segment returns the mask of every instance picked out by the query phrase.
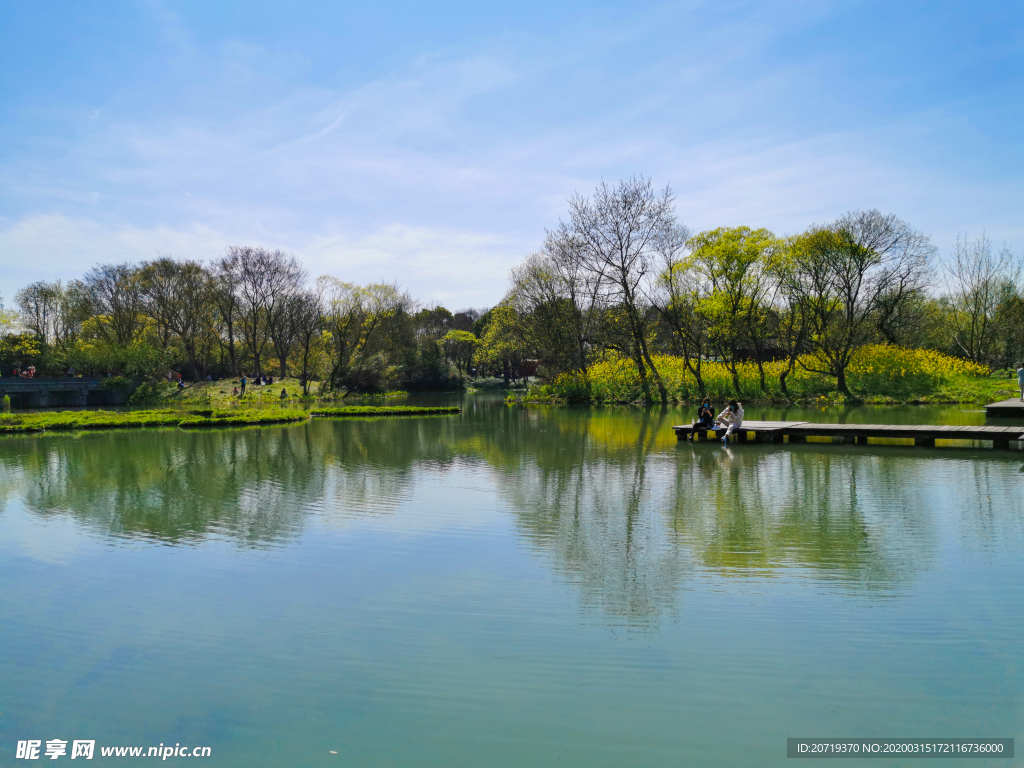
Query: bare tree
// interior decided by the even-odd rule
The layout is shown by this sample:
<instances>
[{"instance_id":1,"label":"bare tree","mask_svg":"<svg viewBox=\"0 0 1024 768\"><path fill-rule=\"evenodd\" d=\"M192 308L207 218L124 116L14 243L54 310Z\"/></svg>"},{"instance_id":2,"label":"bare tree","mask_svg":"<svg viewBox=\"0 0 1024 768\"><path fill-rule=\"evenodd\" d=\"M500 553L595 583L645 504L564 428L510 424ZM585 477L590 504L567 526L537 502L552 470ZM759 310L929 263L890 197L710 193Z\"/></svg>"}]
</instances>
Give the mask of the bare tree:
<instances>
[{"instance_id":1,"label":"bare tree","mask_svg":"<svg viewBox=\"0 0 1024 768\"><path fill-rule=\"evenodd\" d=\"M289 260L279 260L272 274L272 284L270 293L273 299L267 303L267 328L279 362L280 378L287 376L287 360L298 335L300 314L303 308L301 299L302 289L308 277L306 271L299 266L297 261L293 258Z\"/></svg>"},{"instance_id":2,"label":"bare tree","mask_svg":"<svg viewBox=\"0 0 1024 768\"><path fill-rule=\"evenodd\" d=\"M228 281L237 301L238 329L252 359L253 373L258 376L262 371L262 358L268 343L281 329L281 316L288 296L292 295L301 287L306 275L296 259L280 251L246 246L233 246L228 248L226 256L219 262L218 269Z\"/></svg>"},{"instance_id":3,"label":"bare tree","mask_svg":"<svg viewBox=\"0 0 1024 768\"><path fill-rule=\"evenodd\" d=\"M951 258L946 266L946 284L953 311L954 341L967 358L975 362L987 364L994 359L998 337L997 315L1001 302L1007 293L1007 286L1020 283L1021 265L1006 246L997 254L993 255L991 242L984 232L974 241L958 235L952 249Z\"/></svg>"},{"instance_id":4,"label":"bare tree","mask_svg":"<svg viewBox=\"0 0 1024 768\"><path fill-rule=\"evenodd\" d=\"M75 279L65 286L59 281L48 283L41 281L28 286L17 293L15 297L20 309L19 318L22 326L38 336L43 343L67 353L69 345L77 338L83 322L89 315L88 298L83 284Z\"/></svg>"},{"instance_id":5,"label":"bare tree","mask_svg":"<svg viewBox=\"0 0 1024 768\"><path fill-rule=\"evenodd\" d=\"M97 326L98 332L109 342L125 348L136 340L144 327L144 318L138 269L129 263L118 265L99 265L86 273L84 281L92 306L92 311L99 319Z\"/></svg>"},{"instance_id":6,"label":"bare tree","mask_svg":"<svg viewBox=\"0 0 1024 768\"><path fill-rule=\"evenodd\" d=\"M786 240L779 257L773 260L769 267L770 278L774 284L774 313L775 319L772 337L779 350L785 354L786 365L779 371L780 390L786 398L790 397L787 380L796 368L799 356L806 351L811 326L808 296L808 285L800 271L800 262L795 258L796 246L800 239L791 237Z\"/></svg>"},{"instance_id":7,"label":"bare tree","mask_svg":"<svg viewBox=\"0 0 1024 768\"><path fill-rule=\"evenodd\" d=\"M39 281L23 288L16 293L15 300L20 310L19 319L24 328L37 336L44 345L49 345L53 340L54 334L52 330L56 316L59 312L63 290L60 282L50 283Z\"/></svg>"},{"instance_id":8,"label":"bare tree","mask_svg":"<svg viewBox=\"0 0 1024 768\"><path fill-rule=\"evenodd\" d=\"M702 374L702 363L708 352L710 318L705 310L705 303L712 293L713 285L702 270L687 257L689 230L682 226L677 226L666 232L658 244L659 276L649 287L649 298L670 333L672 349L683 358L686 367L694 377L701 397L707 389Z\"/></svg>"},{"instance_id":9,"label":"bare tree","mask_svg":"<svg viewBox=\"0 0 1024 768\"><path fill-rule=\"evenodd\" d=\"M797 242L793 256L810 325L808 342L822 364L802 363L808 370L835 376L839 391L852 396L846 381L846 371L855 352L875 337L877 316L883 297L897 307L927 285L934 248L928 238L894 215L884 215L876 210L850 213L828 226L813 228Z\"/></svg>"},{"instance_id":10,"label":"bare tree","mask_svg":"<svg viewBox=\"0 0 1024 768\"><path fill-rule=\"evenodd\" d=\"M324 305L320 290L305 291L293 297L291 301L296 342L301 350L301 373L300 377L304 394L308 394L310 375L310 360L315 339L320 335L324 326Z\"/></svg>"},{"instance_id":11,"label":"bare tree","mask_svg":"<svg viewBox=\"0 0 1024 768\"><path fill-rule=\"evenodd\" d=\"M539 356L545 366L556 372L568 371L586 374L593 350L598 343L598 331L603 317L598 303L600 278L583 269L582 262L575 251L574 243L551 232L542 252L532 255L510 272L512 287L505 300L523 321L526 346Z\"/></svg>"},{"instance_id":12,"label":"bare tree","mask_svg":"<svg viewBox=\"0 0 1024 768\"><path fill-rule=\"evenodd\" d=\"M649 319L644 288L656 261L658 244L675 224L673 194L668 186L658 195L649 180L634 178L612 187L603 182L598 186L592 199L576 195L569 202L569 222L561 222L554 235L561 243L572 242L581 265L601 287L603 300L607 306L622 311L627 327L628 351L637 366L644 400L653 401L647 371L653 376L662 404L668 401L667 389L651 357L647 342Z\"/></svg>"},{"instance_id":13,"label":"bare tree","mask_svg":"<svg viewBox=\"0 0 1024 768\"><path fill-rule=\"evenodd\" d=\"M142 312L155 324L162 349L166 351L171 340L173 316L179 313L180 298L177 285L178 265L174 259L164 256L150 262L145 262L139 266L140 305Z\"/></svg>"},{"instance_id":14,"label":"bare tree","mask_svg":"<svg viewBox=\"0 0 1024 768\"><path fill-rule=\"evenodd\" d=\"M231 262L222 258L215 266L212 274L211 299L216 309L216 318L218 329L217 339L222 349L227 351L232 375L237 376L239 372L236 342L238 319L240 309L232 275Z\"/></svg>"},{"instance_id":15,"label":"bare tree","mask_svg":"<svg viewBox=\"0 0 1024 768\"><path fill-rule=\"evenodd\" d=\"M211 334L215 319L210 311L211 299L215 289L213 278L200 263L193 261L176 263L173 275L173 290L176 300L173 305L175 311L170 315L168 320L171 330L180 340L189 359L195 380L199 380L200 376L198 360L200 343Z\"/></svg>"}]
</instances>

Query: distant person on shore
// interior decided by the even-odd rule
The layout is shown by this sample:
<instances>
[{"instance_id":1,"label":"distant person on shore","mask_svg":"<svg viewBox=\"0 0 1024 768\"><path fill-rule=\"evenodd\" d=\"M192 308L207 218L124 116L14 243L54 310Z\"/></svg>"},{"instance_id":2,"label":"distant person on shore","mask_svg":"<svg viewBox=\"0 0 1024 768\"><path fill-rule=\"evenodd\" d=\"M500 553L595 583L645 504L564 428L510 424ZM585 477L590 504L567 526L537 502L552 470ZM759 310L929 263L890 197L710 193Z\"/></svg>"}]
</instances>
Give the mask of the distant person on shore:
<instances>
[{"instance_id":1,"label":"distant person on shore","mask_svg":"<svg viewBox=\"0 0 1024 768\"><path fill-rule=\"evenodd\" d=\"M1020 400L1024 402L1024 362L1021 362L1017 370L1018 387L1020 391Z\"/></svg>"},{"instance_id":2,"label":"distant person on shore","mask_svg":"<svg viewBox=\"0 0 1024 768\"><path fill-rule=\"evenodd\" d=\"M690 437L696 438L698 432L706 432L714 427L715 416L713 410L713 405L710 397L705 397L701 402L697 410L697 417L692 426L691 430Z\"/></svg>"},{"instance_id":3,"label":"distant person on shore","mask_svg":"<svg viewBox=\"0 0 1024 768\"><path fill-rule=\"evenodd\" d=\"M727 427L725 434L721 438L723 444L727 442L729 435L735 432L741 427L744 416L744 412L741 403L735 400L730 400L728 405L716 419L716 424Z\"/></svg>"},{"instance_id":4,"label":"distant person on shore","mask_svg":"<svg viewBox=\"0 0 1024 768\"><path fill-rule=\"evenodd\" d=\"M245 375L243 374L240 380L241 389L240 396L244 396L246 387L247 380Z\"/></svg>"},{"instance_id":5,"label":"distant person on shore","mask_svg":"<svg viewBox=\"0 0 1024 768\"><path fill-rule=\"evenodd\" d=\"M287 399L287 392L285 388L283 388L280 395L280 399L284 400Z\"/></svg>"},{"instance_id":6,"label":"distant person on shore","mask_svg":"<svg viewBox=\"0 0 1024 768\"><path fill-rule=\"evenodd\" d=\"M233 396L237 396L239 395L239 391L238 387L234 387L232 393Z\"/></svg>"}]
</instances>

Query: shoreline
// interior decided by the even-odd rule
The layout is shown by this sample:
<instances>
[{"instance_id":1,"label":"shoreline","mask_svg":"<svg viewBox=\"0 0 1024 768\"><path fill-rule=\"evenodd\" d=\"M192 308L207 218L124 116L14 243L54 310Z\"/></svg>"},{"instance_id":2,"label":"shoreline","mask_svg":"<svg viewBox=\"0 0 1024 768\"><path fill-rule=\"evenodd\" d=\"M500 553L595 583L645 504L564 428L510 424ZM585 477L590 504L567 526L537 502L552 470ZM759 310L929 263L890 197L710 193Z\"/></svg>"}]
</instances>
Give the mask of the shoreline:
<instances>
[{"instance_id":1,"label":"shoreline","mask_svg":"<svg viewBox=\"0 0 1024 768\"><path fill-rule=\"evenodd\" d=\"M183 429L233 428L264 426L306 422L314 418L368 418L449 415L461 413L460 407L380 406L349 406L303 410L240 409L232 410L199 409L186 411L169 409L121 412L111 411L50 411L33 414L0 414L0 435L18 435L54 432L96 431L120 429L163 428L175 427Z\"/></svg>"}]
</instances>

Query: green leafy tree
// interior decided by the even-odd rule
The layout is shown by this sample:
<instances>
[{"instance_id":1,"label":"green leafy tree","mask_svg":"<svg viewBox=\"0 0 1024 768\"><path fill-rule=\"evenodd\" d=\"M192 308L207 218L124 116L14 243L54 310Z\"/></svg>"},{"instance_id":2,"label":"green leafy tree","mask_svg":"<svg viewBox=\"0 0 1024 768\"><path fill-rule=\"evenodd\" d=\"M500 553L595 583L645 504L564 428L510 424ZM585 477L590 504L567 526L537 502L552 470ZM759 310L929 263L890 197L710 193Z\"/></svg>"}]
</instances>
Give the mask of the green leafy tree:
<instances>
[{"instance_id":1,"label":"green leafy tree","mask_svg":"<svg viewBox=\"0 0 1024 768\"><path fill-rule=\"evenodd\" d=\"M480 341L471 331L453 330L447 333L441 341L446 359L454 363L459 375L460 383L464 383L464 376L471 366L473 358Z\"/></svg>"},{"instance_id":2,"label":"green leafy tree","mask_svg":"<svg viewBox=\"0 0 1024 768\"><path fill-rule=\"evenodd\" d=\"M877 338L877 317L882 299L899 304L919 292L930 277L930 262L935 250L927 238L896 217L872 211L850 213L828 226L813 228L795 240L792 251L798 292L806 308L809 330L807 343L817 362L802 363L808 370L836 377L837 389L852 397L846 378L846 371L856 351Z\"/></svg>"},{"instance_id":3,"label":"green leafy tree","mask_svg":"<svg viewBox=\"0 0 1024 768\"><path fill-rule=\"evenodd\" d=\"M478 350L478 359L488 370L500 370L505 386L509 386L510 380L514 375L518 378L518 371L527 355L527 345L523 335L524 323L516 309L509 304L500 304L485 315L487 322L482 324L485 329Z\"/></svg>"},{"instance_id":4,"label":"green leafy tree","mask_svg":"<svg viewBox=\"0 0 1024 768\"><path fill-rule=\"evenodd\" d=\"M701 233L690 240L691 260L711 286L710 294L704 303L704 311L708 319L708 333L710 341L731 372L735 391L741 394L737 364L747 357L753 357L758 365L762 392L767 390L763 366L764 354L769 344L772 321L772 309L777 283L771 279L770 264L782 252L783 242L766 229L752 230L746 227L716 229Z\"/></svg>"}]
</instances>

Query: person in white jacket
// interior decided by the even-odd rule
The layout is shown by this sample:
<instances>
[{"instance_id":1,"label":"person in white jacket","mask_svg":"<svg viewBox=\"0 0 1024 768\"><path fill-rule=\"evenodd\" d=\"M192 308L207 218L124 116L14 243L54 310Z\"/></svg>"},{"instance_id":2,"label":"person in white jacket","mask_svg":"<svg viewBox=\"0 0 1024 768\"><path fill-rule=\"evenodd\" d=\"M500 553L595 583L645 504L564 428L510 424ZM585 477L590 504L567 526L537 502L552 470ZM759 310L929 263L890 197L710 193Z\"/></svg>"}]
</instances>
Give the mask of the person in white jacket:
<instances>
[{"instance_id":1,"label":"person in white jacket","mask_svg":"<svg viewBox=\"0 0 1024 768\"><path fill-rule=\"evenodd\" d=\"M716 426L722 426L727 427L725 434L721 438L722 442L726 443L730 435L739 429L742 425L744 416L744 412L741 403L735 400L731 400L726 408L719 415L716 420Z\"/></svg>"}]
</instances>

